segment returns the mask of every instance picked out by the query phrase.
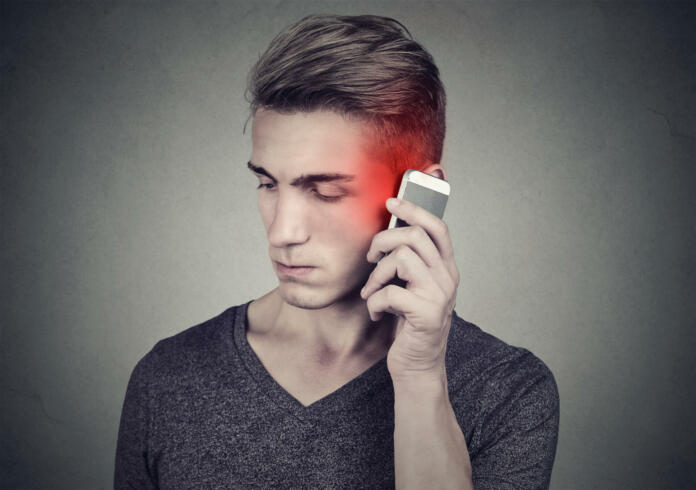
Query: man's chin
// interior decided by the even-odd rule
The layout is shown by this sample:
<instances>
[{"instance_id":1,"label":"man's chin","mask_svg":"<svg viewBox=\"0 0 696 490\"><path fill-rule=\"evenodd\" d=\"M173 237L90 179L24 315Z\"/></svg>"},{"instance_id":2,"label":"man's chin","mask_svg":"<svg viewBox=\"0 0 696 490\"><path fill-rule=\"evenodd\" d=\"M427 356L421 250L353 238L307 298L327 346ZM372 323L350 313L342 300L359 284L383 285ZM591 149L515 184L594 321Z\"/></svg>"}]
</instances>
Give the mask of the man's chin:
<instances>
[{"instance_id":1,"label":"man's chin","mask_svg":"<svg viewBox=\"0 0 696 490\"><path fill-rule=\"evenodd\" d=\"M325 294L307 290L301 291L296 286L291 284L290 287L281 283L279 287L279 294L284 302L292 306L303 309L319 309L324 308L332 304L334 300Z\"/></svg>"},{"instance_id":2,"label":"man's chin","mask_svg":"<svg viewBox=\"0 0 696 490\"><path fill-rule=\"evenodd\" d=\"M314 310L328 307L343 301L360 299L358 287L350 291L334 291L328 288L315 288L304 287L297 283L285 283L281 281L278 288L279 293L284 302L297 308Z\"/></svg>"}]
</instances>

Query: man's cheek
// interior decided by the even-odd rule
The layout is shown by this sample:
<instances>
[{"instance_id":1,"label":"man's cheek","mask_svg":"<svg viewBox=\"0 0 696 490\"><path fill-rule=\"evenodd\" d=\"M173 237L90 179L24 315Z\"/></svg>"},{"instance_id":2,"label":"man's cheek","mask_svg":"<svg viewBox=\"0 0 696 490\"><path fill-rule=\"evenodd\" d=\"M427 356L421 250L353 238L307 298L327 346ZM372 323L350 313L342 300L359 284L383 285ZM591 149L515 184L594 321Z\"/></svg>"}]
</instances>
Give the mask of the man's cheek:
<instances>
[{"instance_id":1,"label":"man's cheek","mask_svg":"<svg viewBox=\"0 0 696 490\"><path fill-rule=\"evenodd\" d=\"M340 216L336 216L333 224L325 223L323 227L327 235L339 250L343 250L344 259L350 262L363 261L375 234L381 230L379 221L380 217L373 207L351 203L353 205L344 207ZM385 223L388 225L388 218Z\"/></svg>"},{"instance_id":2,"label":"man's cheek","mask_svg":"<svg viewBox=\"0 0 696 490\"><path fill-rule=\"evenodd\" d=\"M367 231L371 231L375 233L387 227L391 215L386 208L385 203L386 199L393 196L393 186L392 182L386 179L376 181L372 181L363 186L362 192L360 198L352 201L347 207L352 220L355 225Z\"/></svg>"},{"instance_id":3,"label":"man's cheek","mask_svg":"<svg viewBox=\"0 0 696 490\"><path fill-rule=\"evenodd\" d=\"M377 201L368 203L360 202L353 202L345 207L344 226L352 231L351 233L359 235L372 233L373 234L381 230L385 222L387 225L390 215L383 203L383 200L381 204Z\"/></svg>"}]
</instances>

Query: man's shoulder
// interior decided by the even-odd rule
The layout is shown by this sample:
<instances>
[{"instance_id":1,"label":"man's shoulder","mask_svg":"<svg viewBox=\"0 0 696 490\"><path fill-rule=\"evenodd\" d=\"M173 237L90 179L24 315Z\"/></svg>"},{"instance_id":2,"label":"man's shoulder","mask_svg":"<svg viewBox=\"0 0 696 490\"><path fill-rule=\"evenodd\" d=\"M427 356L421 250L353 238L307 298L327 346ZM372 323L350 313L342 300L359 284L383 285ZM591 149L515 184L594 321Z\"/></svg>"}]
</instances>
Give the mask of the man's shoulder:
<instances>
[{"instance_id":1,"label":"man's shoulder","mask_svg":"<svg viewBox=\"0 0 696 490\"><path fill-rule=\"evenodd\" d=\"M242 305L236 305L228 308L217 315L199 323L169 337L163 339L156 343L152 350L161 355L165 355L190 353L194 353L200 350L206 350L219 341L228 334L231 336L237 311Z\"/></svg>"},{"instance_id":2,"label":"man's shoulder","mask_svg":"<svg viewBox=\"0 0 696 490\"><path fill-rule=\"evenodd\" d=\"M472 463L475 485L487 488L497 488L503 483L526 482L535 488L547 488L556 451L560 413L560 404L557 386L552 372L544 362L525 348L513 346L482 330L478 326L454 316L447 350L452 349L451 360L448 352L447 376L452 404L458 420L465 433Z\"/></svg>"},{"instance_id":3,"label":"man's shoulder","mask_svg":"<svg viewBox=\"0 0 696 490\"><path fill-rule=\"evenodd\" d=\"M491 396L507 397L513 392L521 393L532 390L552 401L558 398L557 388L553 374L545 362L527 349L511 345L484 331L476 325L461 318L454 313L447 350L447 369L448 377L455 385L454 389L477 389Z\"/></svg>"},{"instance_id":4,"label":"man's shoulder","mask_svg":"<svg viewBox=\"0 0 696 490\"><path fill-rule=\"evenodd\" d=\"M231 306L215 316L190 327L178 333L157 342L148 353L141 358L134 371L162 376L172 372L180 376L189 368L212 363L219 362L221 357L228 355L233 341L233 330L238 309L244 305Z\"/></svg>"}]
</instances>

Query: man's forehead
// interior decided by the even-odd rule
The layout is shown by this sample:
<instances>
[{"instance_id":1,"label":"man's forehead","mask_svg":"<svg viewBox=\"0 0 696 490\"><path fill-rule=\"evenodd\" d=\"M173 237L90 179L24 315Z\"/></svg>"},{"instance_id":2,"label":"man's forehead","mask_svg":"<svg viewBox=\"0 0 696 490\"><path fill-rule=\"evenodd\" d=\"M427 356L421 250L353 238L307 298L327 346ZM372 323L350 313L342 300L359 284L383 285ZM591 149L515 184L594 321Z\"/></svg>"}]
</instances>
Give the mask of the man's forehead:
<instances>
[{"instance_id":1,"label":"man's forehead","mask_svg":"<svg viewBox=\"0 0 696 490\"><path fill-rule=\"evenodd\" d=\"M286 114L266 109L259 109L255 115L252 125L253 148L250 161L256 168L261 167L273 176L275 180L288 182L318 174L343 174L356 179L381 179L390 178L391 169L380 160L374 146L374 133L367 123L345 117L332 111L320 111Z\"/></svg>"},{"instance_id":2,"label":"man's forehead","mask_svg":"<svg viewBox=\"0 0 696 490\"><path fill-rule=\"evenodd\" d=\"M252 141L256 146L284 148L290 151L313 153L338 149L355 152L361 151L372 142L373 133L367 123L348 119L341 115L331 111L325 111L301 112L286 114L268 110L258 110L252 121Z\"/></svg>"},{"instance_id":3,"label":"man's forehead","mask_svg":"<svg viewBox=\"0 0 696 490\"><path fill-rule=\"evenodd\" d=\"M332 172L356 173L364 171L370 160L368 142L358 129L335 121L331 124L325 119L317 119L309 121L305 118L271 120L257 120L253 126L252 141L252 163L257 166L262 166L268 170L274 169L279 172L286 169L294 173L309 173Z\"/></svg>"}]
</instances>

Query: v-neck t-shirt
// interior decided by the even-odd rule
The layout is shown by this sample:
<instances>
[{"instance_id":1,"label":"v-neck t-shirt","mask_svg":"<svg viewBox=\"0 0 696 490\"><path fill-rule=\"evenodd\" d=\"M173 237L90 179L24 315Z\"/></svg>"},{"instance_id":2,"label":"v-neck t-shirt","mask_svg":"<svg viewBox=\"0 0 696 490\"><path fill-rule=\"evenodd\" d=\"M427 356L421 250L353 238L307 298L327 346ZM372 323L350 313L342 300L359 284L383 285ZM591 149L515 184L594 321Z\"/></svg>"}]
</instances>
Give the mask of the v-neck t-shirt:
<instances>
[{"instance_id":1,"label":"v-neck t-shirt","mask_svg":"<svg viewBox=\"0 0 696 490\"><path fill-rule=\"evenodd\" d=\"M229 308L217 316L157 343L137 364L130 377L122 412L116 454L114 488L394 488L394 399L393 386L384 357L338 389L305 407L273 379L247 341L247 308L250 302ZM559 400L555 380L546 365L526 349L510 346L462 319L454 312L446 352L446 368L450 401L464 435L471 461L475 488L548 488L558 435Z\"/></svg>"}]
</instances>

